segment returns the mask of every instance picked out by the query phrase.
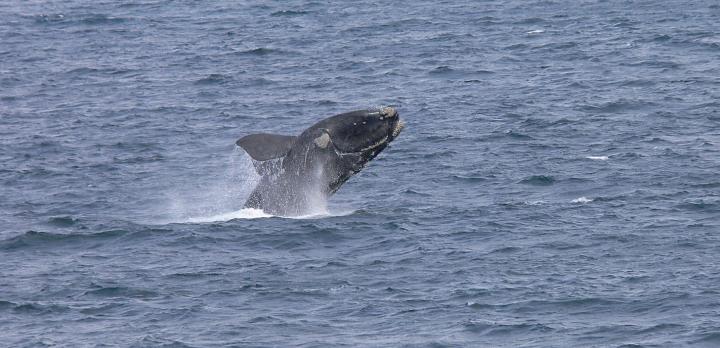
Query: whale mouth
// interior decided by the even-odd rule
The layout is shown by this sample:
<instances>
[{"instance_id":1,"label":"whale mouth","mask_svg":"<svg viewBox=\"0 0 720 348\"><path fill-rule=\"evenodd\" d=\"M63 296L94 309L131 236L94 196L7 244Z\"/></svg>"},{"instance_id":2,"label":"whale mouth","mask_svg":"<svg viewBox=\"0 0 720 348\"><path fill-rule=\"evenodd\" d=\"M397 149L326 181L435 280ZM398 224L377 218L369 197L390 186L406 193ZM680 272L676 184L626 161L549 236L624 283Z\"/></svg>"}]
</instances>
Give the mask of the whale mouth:
<instances>
[{"instance_id":1,"label":"whale mouth","mask_svg":"<svg viewBox=\"0 0 720 348\"><path fill-rule=\"evenodd\" d=\"M383 145L389 141L389 137L387 136L375 143L356 152L359 153L363 153L372 150L379 147Z\"/></svg>"}]
</instances>

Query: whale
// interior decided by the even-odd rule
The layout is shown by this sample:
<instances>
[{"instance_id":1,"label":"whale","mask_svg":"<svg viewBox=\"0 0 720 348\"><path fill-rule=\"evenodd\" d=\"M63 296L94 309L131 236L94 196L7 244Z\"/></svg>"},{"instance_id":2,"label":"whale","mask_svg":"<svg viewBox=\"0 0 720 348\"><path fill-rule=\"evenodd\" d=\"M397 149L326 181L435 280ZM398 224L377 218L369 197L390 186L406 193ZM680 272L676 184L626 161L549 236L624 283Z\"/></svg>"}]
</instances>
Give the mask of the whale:
<instances>
[{"instance_id":1,"label":"whale","mask_svg":"<svg viewBox=\"0 0 720 348\"><path fill-rule=\"evenodd\" d=\"M360 171L398 137L405 125L396 109L391 107L382 108L351 111L320 120L297 135L287 135L263 133L245 135L236 141L236 145L243 149L250 157L259 178L257 184L246 200L244 208L260 209L266 213L279 216L299 216L312 214L351 177Z\"/></svg>"}]
</instances>

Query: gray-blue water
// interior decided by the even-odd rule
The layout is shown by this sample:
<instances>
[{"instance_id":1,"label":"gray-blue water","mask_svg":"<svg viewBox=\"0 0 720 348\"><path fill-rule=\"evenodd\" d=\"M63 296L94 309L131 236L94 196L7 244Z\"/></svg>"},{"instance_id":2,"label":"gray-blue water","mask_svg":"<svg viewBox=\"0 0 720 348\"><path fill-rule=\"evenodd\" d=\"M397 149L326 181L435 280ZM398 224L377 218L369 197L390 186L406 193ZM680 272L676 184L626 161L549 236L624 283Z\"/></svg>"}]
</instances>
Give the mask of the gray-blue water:
<instances>
[{"instance_id":1,"label":"gray-blue water","mask_svg":"<svg viewBox=\"0 0 720 348\"><path fill-rule=\"evenodd\" d=\"M327 2L301 0L251 3L228 1L10 1L0 3L0 347L720 347L720 5L715 1L465 1ZM240 208L256 178L246 156L233 145L240 136L256 132L293 134L332 114L381 105L395 105L408 126L394 143L328 202L326 214L298 219L267 217Z\"/></svg>"}]
</instances>

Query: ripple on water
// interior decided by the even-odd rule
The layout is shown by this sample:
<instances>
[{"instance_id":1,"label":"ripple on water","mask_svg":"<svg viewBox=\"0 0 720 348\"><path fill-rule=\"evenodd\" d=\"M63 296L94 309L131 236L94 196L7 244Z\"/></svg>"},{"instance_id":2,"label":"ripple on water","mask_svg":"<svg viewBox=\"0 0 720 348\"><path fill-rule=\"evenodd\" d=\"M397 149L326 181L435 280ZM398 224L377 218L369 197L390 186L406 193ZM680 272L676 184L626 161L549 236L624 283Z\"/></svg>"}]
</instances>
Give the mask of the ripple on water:
<instances>
[{"instance_id":1,"label":"ripple on water","mask_svg":"<svg viewBox=\"0 0 720 348\"><path fill-rule=\"evenodd\" d=\"M538 186L549 186L555 184L556 180L553 176L547 175L532 175L521 180L520 183L529 185Z\"/></svg>"},{"instance_id":2,"label":"ripple on water","mask_svg":"<svg viewBox=\"0 0 720 348\"><path fill-rule=\"evenodd\" d=\"M87 291L82 294L86 296L108 298L126 298L149 299L154 298L159 296L159 294L153 290L136 288L119 286L108 286L106 287L100 287L97 289Z\"/></svg>"},{"instance_id":3,"label":"ripple on water","mask_svg":"<svg viewBox=\"0 0 720 348\"><path fill-rule=\"evenodd\" d=\"M680 204L676 205L676 207L681 209L688 210L704 212L720 212L720 200L714 199L700 199L698 200L687 200Z\"/></svg>"},{"instance_id":4,"label":"ripple on water","mask_svg":"<svg viewBox=\"0 0 720 348\"><path fill-rule=\"evenodd\" d=\"M212 74L200 79L195 82L196 85L221 85L230 81L230 77L220 74Z\"/></svg>"},{"instance_id":5,"label":"ripple on water","mask_svg":"<svg viewBox=\"0 0 720 348\"><path fill-rule=\"evenodd\" d=\"M246 56L253 56L262 57L272 55L284 54L285 53L283 50L264 47L258 47L256 48L243 50L234 52L235 55Z\"/></svg>"},{"instance_id":6,"label":"ripple on water","mask_svg":"<svg viewBox=\"0 0 720 348\"><path fill-rule=\"evenodd\" d=\"M99 13L77 14L66 14L58 13L56 14L44 14L32 16L31 17L36 24L53 25L64 24L68 26L80 25L93 26L123 24L128 21L128 18L118 17Z\"/></svg>"},{"instance_id":7,"label":"ripple on water","mask_svg":"<svg viewBox=\"0 0 720 348\"><path fill-rule=\"evenodd\" d=\"M548 333L556 331L552 327L537 323L533 324L520 322L516 323L510 322L495 322L483 320L471 320L463 324L463 326L467 331L488 336L522 336L534 333Z\"/></svg>"},{"instance_id":8,"label":"ripple on water","mask_svg":"<svg viewBox=\"0 0 720 348\"><path fill-rule=\"evenodd\" d=\"M26 315L60 315L69 312L70 308L66 306L51 303L35 302L28 302L14 305L11 310L13 314Z\"/></svg>"},{"instance_id":9,"label":"ripple on water","mask_svg":"<svg viewBox=\"0 0 720 348\"><path fill-rule=\"evenodd\" d=\"M589 105L581 106L580 110L591 113L613 114L626 112L647 110L657 105L654 102L642 100L636 100L620 99L618 100L612 101L596 105Z\"/></svg>"},{"instance_id":10,"label":"ripple on water","mask_svg":"<svg viewBox=\"0 0 720 348\"><path fill-rule=\"evenodd\" d=\"M280 17L292 17L305 15L310 13L309 11L297 10L280 10L282 11L277 11L272 13L271 16Z\"/></svg>"},{"instance_id":11,"label":"ripple on water","mask_svg":"<svg viewBox=\"0 0 720 348\"><path fill-rule=\"evenodd\" d=\"M48 220L48 224L57 227L71 227L77 224L80 220L71 216L56 216L58 217L53 217Z\"/></svg>"},{"instance_id":12,"label":"ripple on water","mask_svg":"<svg viewBox=\"0 0 720 348\"><path fill-rule=\"evenodd\" d=\"M62 246L76 248L80 249L97 247L106 243L110 243L122 237L138 237L143 235L147 235L150 231L132 232L121 229L90 233L55 233L35 231L28 231L19 235L2 240L0 240L0 250L9 251L20 251L24 250L31 251L35 251L41 248L59 247Z\"/></svg>"}]
</instances>

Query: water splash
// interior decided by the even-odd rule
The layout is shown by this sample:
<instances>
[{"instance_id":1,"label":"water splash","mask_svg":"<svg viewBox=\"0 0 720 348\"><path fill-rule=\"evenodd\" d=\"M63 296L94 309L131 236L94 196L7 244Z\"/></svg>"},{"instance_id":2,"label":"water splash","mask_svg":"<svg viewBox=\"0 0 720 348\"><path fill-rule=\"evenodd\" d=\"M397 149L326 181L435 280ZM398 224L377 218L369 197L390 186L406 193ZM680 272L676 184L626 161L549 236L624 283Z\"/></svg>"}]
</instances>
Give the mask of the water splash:
<instances>
[{"instance_id":1,"label":"water splash","mask_svg":"<svg viewBox=\"0 0 720 348\"><path fill-rule=\"evenodd\" d=\"M229 214L235 214L240 218L245 215L249 218L259 217L258 214L252 212L240 213L247 198L259 180L259 176L256 172L249 156L241 148L235 148L223 166L226 168L214 177L202 178L205 182L198 182L191 180L177 186L166 192L167 201L162 214L165 218L160 219L165 222L212 221L229 220L232 218L222 218Z\"/></svg>"},{"instance_id":2,"label":"water splash","mask_svg":"<svg viewBox=\"0 0 720 348\"><path fill-rule=\"evenodd\" d=\"M327 211L294 216L277 216L269 214L260 209L248 208L244 208L239 210L230 212L207 216L193 217L187 219L182 223L200 223L223 222L239 219L254 219L275 217L298 220L313 219L321 219L325 218L347 216L355 213L355 210Z\"/></svg>"},{"instance_id":3,"label":"water splash","mask_svg":"<svg viewBox=\"0 0 720 348\"><path fill-rule=\"evenodd\" d=\"M270 215L259 209L249 208L244 208L237 211L230 212L213 215L204 217L197 217L189 218L184 222L193 223L198 223L217 222L228 221L236 219L252 219L272 217L274 215Z\"/></svg>"},{"instance_id":4,"label":"water splash","mask_svg":"<svg viewBox=\"0 0 720 348\"><path fill-rule=\"evenodd\" d=\"M164 218L159 219L163 223L198 223L221 222L239 219L252 219L274 217L281 217L295 219L314 219L353 214L354 210L343 209L342 211L334 212L329 211L327 203L328 198L318 184L324 179L323 167L318 167L304 187L302 187L304 204L302 213L285 216L277 216L258 209L244 207L245 202L260 181L261 175L257 174L258 169L266 175L278 175L278 161L269 161L258 163L254 162L245 151L240 148L235 148L225 165L226 169L216 177L206 178L207 182L201 184L191 181L172 189L167 195L169 204L165 205Z\"/></svg>"}]
</instances>

